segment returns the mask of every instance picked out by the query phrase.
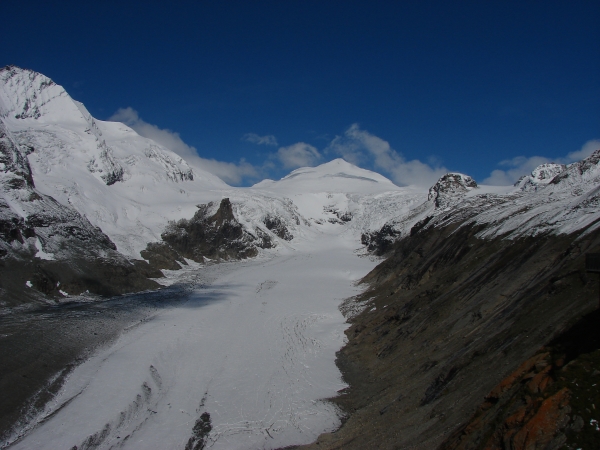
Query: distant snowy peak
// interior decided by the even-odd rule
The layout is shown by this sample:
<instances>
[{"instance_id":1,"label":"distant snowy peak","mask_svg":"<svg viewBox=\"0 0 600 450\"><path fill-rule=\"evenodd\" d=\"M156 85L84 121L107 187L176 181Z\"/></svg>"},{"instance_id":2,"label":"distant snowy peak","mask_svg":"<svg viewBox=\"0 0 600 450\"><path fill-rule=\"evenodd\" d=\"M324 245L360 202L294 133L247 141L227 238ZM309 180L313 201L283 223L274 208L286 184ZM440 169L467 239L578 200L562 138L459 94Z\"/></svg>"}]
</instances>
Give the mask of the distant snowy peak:
<instances>
[{"instance_id":1,"label":"distant snowy peak","mask_svg":"<svg viewBox=\"0 0 600 450\"><path fill-rule=\"evenodd\" d=\"M514 184L522 191L537 190L541 188L548 187L554 190L558 189L569 188L576 185L600 182L600 148L587 157L580 161L567 165L563 164L551 163L542 164L534 169L531 174L522 177Z\"/></svg>"},{"instance_id":2,"label":"distant snowy peak","mask_svg":"<svg viewBox=\"0 0 600 450\"><path fill-rule=\"evenodd\" d=\"M428 200L434 202L436 208L445 208L459 200L467 193L473 189L478 187L476 182L469 176L459 173L448 173L440 178L429 190L428 196Z\"/></svg>"},{"instance_id":3,"label":"distant snowy peak","mask_svg":"<svg viewBox=\"0 0 600 450\"><path fill-rule=\"evenodd\" d=\"M339 158L315 167L303 167L293 171L279 181L265 180L253 186L255 188L277 189L288 190L298 193L305 192L370 192L399 190L398 186L394 185L389 179L375 172L360 168L342 159Z\"/></svg>"},{"instance_id":4,"label":"distant snowy peak","mask_svg":"<svg viewBox=\"0 0 600 450\"><path fill-rule=\"evenodd\" d=\"M522 177L514 184L521 190L534 190L541 186L544 186L550 183L554 177L565 170L567 166L563 164L551 163L546 163L537 167L528 175Z\"/></svg>"},{"instance_id":5,"label":"distant snowy peak","mask_svg":"<svg viewBox=\"0 0 600 450\"><path fill-rule=\"evenodd\" d=\"M359 180L378 183L384 183L391 184L390 180L375 172L360 168L348 162L341 158L338 158L331 161L315 167L304 167L295 170L281 180L286 180L299 177L307 179L312 179L334 177Z\"/></svg>"},{"instance_id":6,"label":"distant snowy peak","mask_svg":"<svg viewBox=\"0 0 600 450\"><path fill-rule=\"evenodd\" d=\"M585 184L598 184L600 181L600 149L598 149L589 156L581 161L570 164L561 172L554 177L550 183L552 186L568 188L574 185Z\"/></svg>"}]
</instances>

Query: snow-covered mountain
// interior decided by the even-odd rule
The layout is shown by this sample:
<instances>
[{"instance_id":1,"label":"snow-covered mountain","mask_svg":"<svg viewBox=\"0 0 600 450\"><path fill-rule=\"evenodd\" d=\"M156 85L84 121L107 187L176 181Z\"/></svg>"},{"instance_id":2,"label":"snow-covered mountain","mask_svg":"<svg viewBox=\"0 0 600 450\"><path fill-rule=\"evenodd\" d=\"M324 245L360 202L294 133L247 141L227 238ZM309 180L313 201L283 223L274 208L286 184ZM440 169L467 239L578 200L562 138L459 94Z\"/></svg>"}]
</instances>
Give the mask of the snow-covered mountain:
<instances>
[{"instance_id":1,"label":"snow-covered mountain","mask_svg":"<svg viewBox=\"0 0 600 450\"><path fill-rule=\"evenodd\" d=\"M139 258L139 252L151 241L160 239L160 234L168 220L176 220L193 215L196 204L219 199L220 195L213 191L229 187L217 177L199 169L193 169L179 156L149 139L144 138L122 123L100 121L92 117L82 104L72 99L63 88L39 73L10 66L0 70L0 118L27 154L38 191L56 199L60 204L72 206L111 237L120 252L129 257Z\"/></svg>"},{"instance_id":2,"label":"snow-covered mountain","mask_svg":"<svg viewBox=\"0 0 600 450\"><path fill-rule=\"evenodd\" d=\"M144 437L162 447L197 448L209 441L214 448L278 448L315 439L320 432L340 425L336 412L318 399L331 397L344 386L332 362L342 343L346 323L337 308L352 310L354 323L346 335L351 343L344 352L359 354L352 376L369 380L365 389L377 389L359 402L372 402L372 417L363 416L354 429L351 421L335 439L346 439L359 448L365 438L363 418L382 422L380 433L395 430L399 424L427 423L441 416L424 407L444 399L454 398L452 405L471 397L471 385L455 390L453 383L469 374L469 365L483 355L494 355L482 366L490 379L503 369L506 346L517 345L538 330L532 342L539 343L547 329L571 319L586 307L584 299L590 289L582 269L583 252L597 251L600 219L600 150L572 165L542 164L514 186L479 186L468 174L446 173L429 189L397 186L381 175L337 159L317 167L299 168L280 180L266 180L248 188L231 188L216 176L192 166L170 150L141 136L124 124L99 121L48 77L12 66L0 70L0 307L89 293L108 295L158 288L157 279L166 273L165 285L179 280L189 288L190 300L184 308L161 315L160 322L136 325L120 344L91 359L57 397L63 400L37 412L31 428L16 429L15 440L32 431L16 448L101 447ZM267 255L254 263L207 267L190 261L233 260ZM386 411L428 413L416 420L399 421ZM420 425L407 439L423 442L434 434ZM388 257L377 266L374 258L356 258L357 249ZM372 269L364 280L370 283L369 292L360 293L356 282ZM114 368L135 360L114 384ZM445 428L458 420L451 406ZM371 379L384 380L390 388L382 391ZM527 323L516 328L517 319Z\"/></svg>"},{"instance_id":3,"label":"snow-covered mountain","mask_svg":"<svg viewBox=\"0 0 600 450\"><path fill-rule=\"evenodd\" d=\"M339 158L316 167L300 168L278 181L265 180L249 188L232 188L210 172L191 166L175 153L151 140L143 137L122 123L101 121L93 118L82 104L72 99L64 89L42 74L12 66L0 69L0 114L6 161L2 167L4 174L19 173L26 189L79 217L103 233L117 252L130 260L147 259L153 269L177 268L185 264L185 258L197 260L248 257L266 249L282 246L292 248L320 233L347 234L370 251L383 255L397 241L424 227L441 226L453 221L487 224L480 237L531 235L550 232L565 233L595 224L598 220L597 189L600 173L597 154L572 165L546 164L539 167L512 187L479 186L469 175L450 172L428 190L414 187L399 187L378 173L359 168ZM51 209L47 204L26 202L14 187L3 190L5 223L27 222L29 216ZM50 239L40 238L34 242L27 237L23 242L32 258L54 253ZM8 237L4 240L5 253L16 253L15 240ZM35 236L45 235L40 228ZM61 256L68 260L68 251Z\"/></svg>"}]
</instances>

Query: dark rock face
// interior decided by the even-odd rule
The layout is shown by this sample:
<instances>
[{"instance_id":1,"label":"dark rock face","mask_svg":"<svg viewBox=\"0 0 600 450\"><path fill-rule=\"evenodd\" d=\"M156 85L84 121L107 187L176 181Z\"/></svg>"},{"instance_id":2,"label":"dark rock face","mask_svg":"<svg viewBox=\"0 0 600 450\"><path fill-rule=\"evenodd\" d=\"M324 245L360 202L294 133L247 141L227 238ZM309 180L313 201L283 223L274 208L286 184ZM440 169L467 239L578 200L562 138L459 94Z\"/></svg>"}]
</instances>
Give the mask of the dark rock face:
<instances>
[{"instance_id":1,"label":"dark rock face","mask_svg":"<svg viewBox=\"0 0 600 450\"><path fill-rule=\"evenodd\" d=\"M401 233L390 224L385 224L381 229L375 232L367 233L363 233L361 237L361 243L366 247L368 251L378 256L382 256L387 253L392 249L395 242L400 237Z\"/></svg>"},{"instance_id":2,"label":"dark rock face","mask_svg":"<svg viewBox=\"0 0 600 450\"><path fill-rule=\"evenodd\" d=\"M524 362L490 391L469 421L454 432L445 440L440 448L444 450L463 450L479 448L500 449L508 448L518 450L534 448L600 448L600 438L594 406L600 402L600 330L598 326L600 311L596 310L579 320L567 331L563 333Z\"/></svg>"},{"instance_id":3,"label":"dark rock face","mask_svg":"<svg viewBox=\"0 0 600 450\"><path fill-rule=\"evenodd\" d=\"M21 180L25 183L17 183L17 186L29 187L34 188L34 184L29 164L26 158L19 149L18 146L6 128L3 122L0 121L0 170L8 175L12 175L13 180Z\"/></svg>"},{"instance_id":4,"label":"dark rock face","mask_svg":"<svg viewBox=\"0 0 600 450\"><path fill-rule=\"evenodd\" d=\"M284 222L277 216L268 215L264 218L263 222L267 228L271 231L277 236L287 241L291 241L293 239L293 235L289 231Z\"/></svg>"},{"instance_id":5,"label":"dark rock face","mask_svg":"<svg viewBox=\"0 0 600 450\"><path fill-rule=\"evenodd\" d=\"M371 286L358 300L368 302L367 309L350 320L351 326L346 332L349 342L338 354L338 364L351 388L333 401L350 414L342 428L333 434L323 435L311 448L437 448L460 426L468 422L482 399L540 348L584 314L597 307L597 281L589 278L584 269L585 252L600 252L600 231L581 232L571 235L550 235L509 239L482 239L475 237L486 225L467 225L449 220L447 226L424 226L397 243L389 257L363 280ZM544 406L550 417L561 423L570 417L568 424L558 426L556 437L576 420L565 408L571 401L564 391ZM536 378L536 389L544 389L544 374ZM533 373L534 378L543 372L542 366Z\"/></svg>"},{"instance_id":6,"label":"dark rock face","mask_svg":"<svg viewBox=\"0 0 600 450\"><path fill-rule=\"evenodd\" d=\"M178 270L183 266L188 264L183 257L166 243L162 242L160 243L149 243L146 249L140 252L142 258L149 261L150 267L157 269Z\"/></svg>"},{"instance_id":7,"label":"dark rock face","mask_svg":"<svg viewBox=\"0 0 600 450\"><path fill-rule=\"evenodd\" d=\"M258 255L258 248L271 248L273 244L269 236L260 230L255 230L256 234L249 234L235 218L230 200L226 198L221 201L218 209L213 215L209 215L214 206L212 202L206 205L199 205L199 209L191 219L183 219L177 222L170 223L161 237L172 249L181 255L197 262L203 262L205 258L219 260L242 259Z\"/></svg>"}]
</instances>

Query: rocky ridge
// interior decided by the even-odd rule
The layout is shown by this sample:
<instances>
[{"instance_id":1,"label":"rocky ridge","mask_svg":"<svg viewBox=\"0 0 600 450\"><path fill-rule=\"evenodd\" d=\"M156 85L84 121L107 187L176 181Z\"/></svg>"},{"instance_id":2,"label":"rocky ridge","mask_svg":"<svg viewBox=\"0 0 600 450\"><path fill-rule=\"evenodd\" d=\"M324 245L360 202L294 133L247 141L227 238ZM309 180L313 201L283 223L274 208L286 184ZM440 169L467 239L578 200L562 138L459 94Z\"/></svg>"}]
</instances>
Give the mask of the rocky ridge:
<instances>
[{"instance_id":1,"label":"rocky ridge","mask_svg":"<svg viewBox=\"0 0 600 450\"><path fill-rule=\"evenodd\" d=\"M185 257L200 263L210 260L221 260L242 259L257 256L259 249L271 248L276 245L270 235L259 228L255 228L254 233L248 232L239 222L234 215L230 198L223 198L215 212L215 204L211 203L198 206L198 210L190 220L182 219L176 222L169 223L162 235L162 243L150 243L146 250L142 251L141 256L150 261L151 266L161 269L179 269L175 262L186 264ZM280 221L267 216L265 220L267 228L275 229L285 237L290 235L284 224Z\"/></svg>"}]
</instances>

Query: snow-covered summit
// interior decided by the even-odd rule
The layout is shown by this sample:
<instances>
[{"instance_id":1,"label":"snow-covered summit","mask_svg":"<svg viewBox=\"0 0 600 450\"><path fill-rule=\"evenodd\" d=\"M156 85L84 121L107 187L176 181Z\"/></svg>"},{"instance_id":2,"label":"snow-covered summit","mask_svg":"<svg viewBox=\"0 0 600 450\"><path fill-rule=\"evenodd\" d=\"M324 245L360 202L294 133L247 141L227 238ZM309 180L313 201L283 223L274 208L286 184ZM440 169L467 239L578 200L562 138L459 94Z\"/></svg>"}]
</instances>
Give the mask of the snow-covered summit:
<instances>
[{"instance_id":1,"label":"snow-covered summit","mask_svg":"<svg viewBox=\"0 0 600 450\"><path fill-rule=\"evenodd\" d=\"M410 209L426 200L426 191L413 187L399 187L382 175L356 166L339 158L315 167L305 167L294 170L290 174L278 181L266 180L254 185L250 190L287 199L296 207L298 212L311 227L324 232L352 234L357 242L362 234L380 229L389 218L408 213Z\"/></svg>"},{"instance_id":2,"label":"snow-covered summit","mask_svg":"<svg viewBox=\"0 0 600 450\"><path fill-rule=\"evenodd\" d=\"M436 208L444 208L457 201L465 195L465 194L473 189L478 187L477 183L469 176L459 173L448 173L440 178L429 190L428 195L428 200L434 202Z\"/></svg>"},{"instance_id":3,"label":"snow-covered summit","mask_svg":"<svg viewBox=\"0 0 600 450\"><path fill-rule=\"evenodd\" d=\"M253 186L253 188L270 189L295 192L359 192L363 193L370 192L380 192L400 189L387 178L375 172L357 167L341 158L339 158L315 167L303 167L295 170L278 181L265 180Z\"/></svg>"},{"instance_id":4,"label":"snow-covered summit","mask_svg":"<svg viewBox=\"0 0 600 450\"><path fill-rule=\"evenodd\" d=\"M533 170L530 175L523 176L514 184L521 190L534 190L540 187L545 186L550 183L555 176L564 171L568 167L564 164L550 163L546 163L540 165Z\"/></svg>"},{"instance_id":5,"label":"snow-covered summit","mask_svg":"<svg viewBox=\"0 0 600 450\"><path fill-rule=\"evenodd\" d=\"M78 119L77 108L70 97L64 89L42 74L33 71L12 66L6 66L0 70L0 117L5 118L9 117L17 119L32 119L44 121L48 120L53 121Z\"/></svg>"}]
</instances>

